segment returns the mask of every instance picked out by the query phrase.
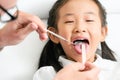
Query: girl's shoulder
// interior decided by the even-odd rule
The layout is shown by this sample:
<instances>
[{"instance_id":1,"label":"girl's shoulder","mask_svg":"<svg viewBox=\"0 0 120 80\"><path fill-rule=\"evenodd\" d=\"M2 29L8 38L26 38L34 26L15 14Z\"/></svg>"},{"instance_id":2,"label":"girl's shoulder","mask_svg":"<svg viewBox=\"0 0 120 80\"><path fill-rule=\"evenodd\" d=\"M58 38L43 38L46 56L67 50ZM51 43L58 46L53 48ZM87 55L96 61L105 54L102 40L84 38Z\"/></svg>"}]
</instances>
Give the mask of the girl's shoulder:
<instances>
[{"instance_id":1,"label":"girl's shoulder","mask_svg":"<svg viewBox=\"0 0 120 80\"><path fill-rule=\"evenodd\" d=\"M94 63L95 65L99 67L107 70L111 70L114 69L114 68L117 64L118 62L117 61L113 61L108 59L103 59L101 56L97 55L97 58L95 62Z\"/></svg>"},{"instance_id":2,"label":"girl's shoulder","mask_svg":"<svg viewBox=\"0 0 120 80\"><path fill-rule=\"evenodd\" d=\"M42 67L36 71L34 75L33 80L53 80L51 79L55 76L56 72L52 66L44 66L46 67ZM47 76L46 77L46 75L47 75Z\"/></svg>"},{"instance_id":3,"label":"girl's shoulder","mask_svg":"<svg viewBox=\"0 0 120 80\"><path fill-rule=\"evenodd\" d=\"M109 80L109 78L114 71L114 70L116 67L118 63L118 62L107 59L103 59L101 56L97 55L97 58L95 62L94 63L95 65L99 67L101 71L100 72L99 76L99 80Z\"/></svg>"}]
</instances>

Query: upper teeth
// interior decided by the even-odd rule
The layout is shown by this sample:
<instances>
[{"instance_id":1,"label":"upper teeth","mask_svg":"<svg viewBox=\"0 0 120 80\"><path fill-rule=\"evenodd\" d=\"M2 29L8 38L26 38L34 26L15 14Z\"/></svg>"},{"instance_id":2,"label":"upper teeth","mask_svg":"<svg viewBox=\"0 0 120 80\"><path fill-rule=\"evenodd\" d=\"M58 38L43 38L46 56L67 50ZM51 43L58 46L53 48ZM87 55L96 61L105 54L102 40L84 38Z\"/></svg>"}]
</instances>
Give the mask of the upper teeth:
<instances>
[{"instance_id":1,"label":"upper teeth","mask_svg":"<svg viewBox=\"0 0 120 80\"><path fill-rule=\"evenodd\" d=\"M81 44L83 43L82 40L78 40L74 42L74 45Z\"/></svg>"}]
</instances>

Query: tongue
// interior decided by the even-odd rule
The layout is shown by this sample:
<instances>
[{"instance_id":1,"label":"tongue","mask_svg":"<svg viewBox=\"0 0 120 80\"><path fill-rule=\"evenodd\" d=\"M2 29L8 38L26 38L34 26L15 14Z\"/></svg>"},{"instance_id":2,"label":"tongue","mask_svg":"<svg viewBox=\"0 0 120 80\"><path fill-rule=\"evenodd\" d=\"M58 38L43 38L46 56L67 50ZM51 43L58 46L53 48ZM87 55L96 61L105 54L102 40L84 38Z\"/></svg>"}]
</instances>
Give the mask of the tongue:
<instances>
[{"instance_id":1,"label":"tongue","mask_svg":"<svg viewBox=\"0 0 120 80\"><path fill-rule=\"evenodd\" d=\"M82 42L78 43L75 45L74 46L75 50L80 54L82 54L82 45L85 45L85 49L86 48L86 44L84 43L80 43Z\"/></svg>"}]
</instances>

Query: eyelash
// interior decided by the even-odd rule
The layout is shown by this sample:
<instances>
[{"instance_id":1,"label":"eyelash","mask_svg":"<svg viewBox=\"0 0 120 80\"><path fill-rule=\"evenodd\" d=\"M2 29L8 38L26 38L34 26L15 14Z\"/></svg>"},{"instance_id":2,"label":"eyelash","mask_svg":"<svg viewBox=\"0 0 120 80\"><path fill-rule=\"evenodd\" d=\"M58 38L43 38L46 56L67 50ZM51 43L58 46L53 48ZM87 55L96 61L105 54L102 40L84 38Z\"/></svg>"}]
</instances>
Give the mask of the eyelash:
<instances>
[{"instance_id":1,"label":"eyelash","mask_svg":"<svg viewBox=\"0 0 120 80\"><path fill-rule=\"evenodd\" d=\"M64 23L73 23L75 21L67 21Z\"/></svg>"},{"instance_id":2,"label":"eyelash","mask_svg":"<svg viewBox=\"0 0 120 80\"><path fill-rule=\"evenodd\" d=\"M94 20L84 20L87 22L94 22ZM67 21L64 23L74 23L74 21Z\"/></svg>"},{"instance_id":3,"label":"eyelash","mask_svg":"<svg viewBox=\"0 0 120 80\"><path fill-rule=\"evenodd\" d=\"M94 22L94 20L86 20L86 22Z\"/></svg>"}]
</instances>

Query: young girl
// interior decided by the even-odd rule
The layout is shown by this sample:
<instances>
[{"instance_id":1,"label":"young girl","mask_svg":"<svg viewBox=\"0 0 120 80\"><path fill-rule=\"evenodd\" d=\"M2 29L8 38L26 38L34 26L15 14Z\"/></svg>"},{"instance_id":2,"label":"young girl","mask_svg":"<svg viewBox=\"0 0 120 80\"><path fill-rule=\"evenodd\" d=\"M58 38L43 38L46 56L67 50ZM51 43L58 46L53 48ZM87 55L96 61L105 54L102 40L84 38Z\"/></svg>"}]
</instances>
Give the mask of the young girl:
<instances>
[{"instance_id":1,"label":"young girl","mask_svg":"<svg viewBox=\"0 0 120 80\"><path fill-rule=\"evenodd\" d=\"M105 10L102 6L98 0L57 0L57 1L54 5L50 11L48 21L48 29L60 35L69 41L67 42L60 39L50 34L49 35L50 40L47 43L44 48L40 58L39 67L40 68L36 73L34 77L34 79L37 79L38 75L40 79L38 79L39 80L52 80L52 79L57 71L58 72L60 70L66 65L73 62L82 62L82 51L81 46L84 45L85 47L86 60L87 62L91 62L97 66L101 69L101 71L99 75L99 80L107 80L107 79L112 71L112 70L116 64L116 60L113 54L111 53L113 53L109 48L105 42L105 38L107 34L107 30L106 14ZM97 47L101 42L102 58L98 55L96 53ZM69 42L75 43L77 45L74 45L70 43Z\"/></svg>"}]
</instances>

